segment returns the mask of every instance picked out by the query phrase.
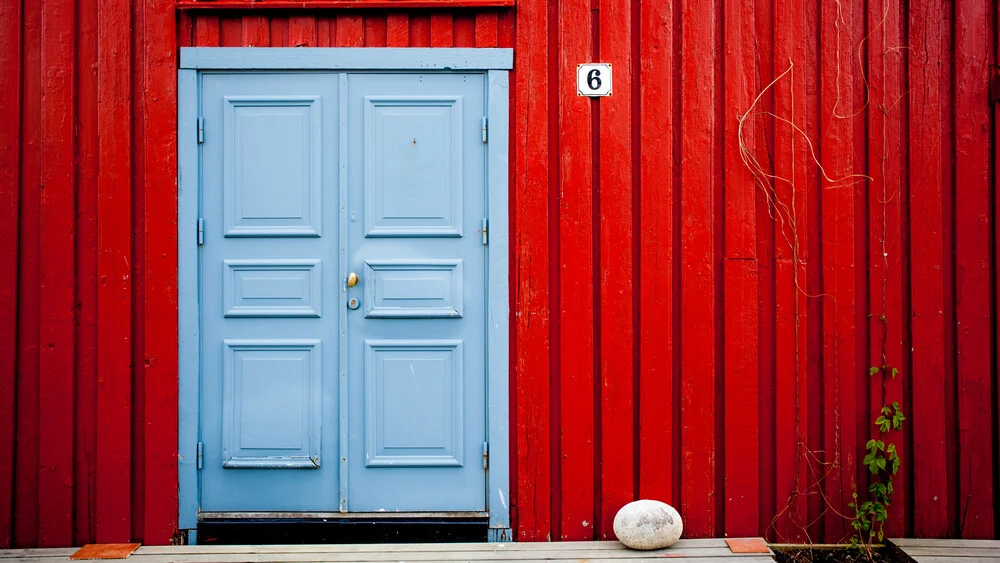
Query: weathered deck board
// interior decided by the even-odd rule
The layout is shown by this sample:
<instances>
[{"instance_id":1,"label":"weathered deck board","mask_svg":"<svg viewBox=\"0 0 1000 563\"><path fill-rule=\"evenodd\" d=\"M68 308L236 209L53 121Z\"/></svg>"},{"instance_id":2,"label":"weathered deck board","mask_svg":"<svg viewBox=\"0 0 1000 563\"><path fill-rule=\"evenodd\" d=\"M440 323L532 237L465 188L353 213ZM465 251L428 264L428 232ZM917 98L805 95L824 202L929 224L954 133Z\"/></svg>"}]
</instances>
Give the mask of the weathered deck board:
<instances>
[{"instance_id":1,"label":"weathered deck board","mask_svg":"<svg viewBox=\"0 0 1000 563\"><path fill-rule=\"evenodd\" d=\"M891 543L897 546L908 556L919 563L971 563L975 562L992 563L1000 563L1000 541L990 540L974 540L964 539L948 540L926 539L891 539Z\"/></svg>"},{"instance_id":2,"label":"weathered deck board","mask_svg":"<svg viewBox=\"0 0 1000 563\"><path fill-rule=\"evenodd\" d=\"M255 562L334 561L341 563L366 563L390 561L457 561L534 563L545 561L578 562L586 561L595 563L621 561L636 563L666 558L682 558L695 563L765 563L771 561L770 554L734 554L722 539L706 540L682 540L669 549L641 552L627 549L618 542L506 543L424 544L295 545L183 546L157 546L141 547L128 559L137 563L173 562L180 560L195 562ZM0 559L5 563L21 560L37 563L66 560L77 549L73 548L0 550Z\"/></svg>"}]
</instances>

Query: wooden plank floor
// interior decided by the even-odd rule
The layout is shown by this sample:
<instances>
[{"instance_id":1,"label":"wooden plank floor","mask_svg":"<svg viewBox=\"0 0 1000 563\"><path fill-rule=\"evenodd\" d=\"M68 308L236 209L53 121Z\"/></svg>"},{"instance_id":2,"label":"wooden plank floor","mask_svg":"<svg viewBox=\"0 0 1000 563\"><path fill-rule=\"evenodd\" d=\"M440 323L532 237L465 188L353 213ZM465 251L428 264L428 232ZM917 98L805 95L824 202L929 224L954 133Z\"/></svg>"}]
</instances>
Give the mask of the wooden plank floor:
<instances>
[{"instance_id":1,"label":"wooden plank floor","mask_svg":"<svg viewBox=\"0 0 1000 563\"><path fill-rule=\"evenodd\" d=\"M343 563L402 562L507 562L528 563L550 561L604 563L619 562L638 563L666 558L681 558L691 563L772 563L771 553L751 554L734 554L723 539L693 539L680 541L669 549L652 551L632 551L617 542L504 543L428 544L288 545L193 546L142 546L127 560L131 563L204 562L290 562L323 561ZM0 563L9 563L20 560L38 563L67 560L76 548L59 549L0 550Z\"/></svg>"},{"instance_id":2,"label":"wooden plank floor","mask_svg":"<svg viewBox=\"0 0 1000 563\"><path fill-rule=\"evenodd\" d=\"M918 563L1000 563L1000 541L992 540L949 540L927 539L892 539L890 541Z\"/></svg>"}]
</instances>

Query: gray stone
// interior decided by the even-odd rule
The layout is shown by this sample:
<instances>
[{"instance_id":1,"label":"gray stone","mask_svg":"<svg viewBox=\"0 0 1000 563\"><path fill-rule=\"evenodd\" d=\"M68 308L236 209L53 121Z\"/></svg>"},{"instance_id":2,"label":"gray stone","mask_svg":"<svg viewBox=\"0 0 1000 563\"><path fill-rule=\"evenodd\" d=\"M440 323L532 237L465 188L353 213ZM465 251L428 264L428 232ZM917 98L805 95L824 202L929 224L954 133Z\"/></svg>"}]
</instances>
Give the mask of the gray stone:
<instances>
[{"instance_id":1,"label":"gray stone","mask_svg":"<svg viewBox=\"0 0 1000 563\"><path fill-rule=\"evenodd\" d=\"M661 549L672 545L678 541L682 533L683 527L680 515L674 508L663 502L652 500L639 500L627 504L618 511L613 524L614 531L619 541L629 548L641 550Z\"/></svg>"}]
</instances>

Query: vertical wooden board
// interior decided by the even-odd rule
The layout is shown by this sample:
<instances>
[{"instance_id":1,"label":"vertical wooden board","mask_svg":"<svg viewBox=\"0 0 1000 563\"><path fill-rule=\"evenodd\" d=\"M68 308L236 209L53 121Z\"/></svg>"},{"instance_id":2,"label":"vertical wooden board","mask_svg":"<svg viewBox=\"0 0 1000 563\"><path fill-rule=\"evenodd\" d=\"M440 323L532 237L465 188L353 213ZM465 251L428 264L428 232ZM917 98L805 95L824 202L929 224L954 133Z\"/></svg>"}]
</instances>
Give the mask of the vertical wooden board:
<instances>
[{"instance_id":1,"label":"vertical wooden board","mask_svg":"<svg viewBox=\"0 0 1000 563\"><path fill-rule=\"evenodd\" d=\"M364 44L364 23L363 18L360 14L347 13L336 16L336 25L335 44L339 47L362 47Z\"/></svg>"},{"instance_id":2,"label":"vertical wooden board","mask_svg":"<svg viewBox=\"0 0 1000 563\"><path fill-rule=\"evenodd\" d=\"M409 16L405 13L389 12L386 17L386 26L387 46L392 47L405 47L409 45Z\"/></svg>"},{"instance_id":3,"label":"vertical wooden board","mask_svg":"<svg viewBox=\"0 0 1000 563\"><path fill-rule=\"evenodd\" d=\"M94 482L95 478L97 365L97 204L98 144L97 125L98 73L97 68L98 0L81 0L78 5L79 29L77 55L77 89L75 99L79 126L77 140L76 230L76 289L79 306L77 314L76 345L75 396L76 400L74 432L75 436L74 510L75 516L73 545L82 545L94 541L93 530L94 515L92 509L96 501Z\"/></svg>"},{"instance_id":4,"label":"vertical wooden board","mask_svg":"<svg viewBox=\"0 0 1000 563\"><path fill-rule=\"evenodd\" d=\"M639 359L639 453L639 490L635 493L641 498L656 499L676 505L673 492L675 482L673 445L675 432L672 413L675 402L673 363L675 343L673 297L677 282L673 276L675 250L673 243L676 226L674 222L675 174L673 129L677 119L672 110L675 102L673 94L677 81L673 60L674 20L672 6L664 2L645 2L640 4L640 28L632 32L640 34L639 69L640 108L639 135L643 151L639 170L634 171L640 177L639 268Z\"/></svg>"},{"instance_id":5,"label":"vertical wooden board","mask_svg":"<svg viewBox=\"0 0 1000 563\"><path fill-rule=\"evenodd\" d=\"M318 45L317 40L318 31L317 18L312 15L298 16L300 15L294 15L289 18L288 45L295 47L314 47Z\"/></svg>"},{"instance_id":6,"label":"vertical wooden board","mask_svg":"<svg viewBox=\"0 0 1000 563\"><path fill-rule=\"evenodd\" d=\"M802 480L807 468L809 459L799 437L807 427L799 413L804 403L803 391L797 373L796 351L799 343L796 333L797 294L796 279L798 272L792 258L782 257L775 260L775 344L776 348L774 401L775 407L775 519L772 524L776 540L781 543L800 542L805 538L805 528L808 522L806 481ZM775 242L776 253L780 254L785 240L778 235ZM780 223L775 229L782 229ZM780 135L780 131L776 131L776 137Z\"/></svg>"},{"instance_id":7,"label":"vertical wooden board","mask_svg":"<svg viewBox=\"0 0 1000 563\"><path fill-rule=\"evenodd\" d=\"M176 27L177 34L176 41L178 46L193 46L195 37L194 34L194 26L195 24L193 15L187 12L182 12L177 15L177 22Z\"/></svg>"},{"instance_id":8,"label":"vertical wooden board","mask_svg":"<svg viewBox=\"0 0 1000 563\"><path fill-rule=\"evenodd\" d=\"M143 221L146 233L144 253L145 287L143 338L145 349L141 361L144 384L144 428L145 438L144 465L145 499L142 538L146 544L168 544L177 526L177 488L160 486L177 480L177 456L171 445L177 442L177 361L177 221L175 213L163 213L162 209L177 209L176 80L176 50L173 40L174 13L172 0L148 0L145 4L142 77L144 96L140 113L144 117L141 129L145 145L142 168L145 203Z\"/></svg>"},{"instance_id":9,"label":"vertical wooden board","mask_svg":"<svg viewBox=\"0 0 1000 563\"><path fill-rule=\"evenodd\" d=\"M432 13L430 17L430 46L435 47L453 47L453 17L451 13Z\"/></svg>"},{"instance_id":10,"label":"vertical wooden board","mask_svg":"<svg viewBox=\"0 0 1000 563\"><path fill-rule=\"evenodd\" d=\"M498 23L497 27L498 38L498 42L497 46L503 48L513 48L515 44L515 26L516 28L515 18L512 10L504 10L498 14Z\"/></svg>"},{"instance_id":11,"label":"vertical wooden board","mask_svg":"<svg viewBox=\"0 0 1000 563\"><path fill-rule=\"evenodd\" d=\"M409 47L431 47L431 25L430 16L414 14L410 16L409 35Z\"/></svg>"},{"instance_id":12,"label":"vertical wooden board","mask_svg":"<svg viewBox=\"0 0 1000 563\"><path fill-rule=\"evenodd\" d=\"M18 338L16 388L16 429L13 521L14 546L36 546L38 541L39 451L39 392L40 280L40 228L39 224L42 156L41 152L42 130L41 117L42 93L41 26L41 5L37 4L23 7L22 37L33 39L23 41L23 68L21 134L22 157L21 170L19 266Z\"/></svg>"},{"instance_id":13,"label":"vertical wooden board","mask_svg":"<svg viewBox=\"0 0 1000 563\"><path fill-rule=\"evenodd\" d=\"M365 32L364 45L367 47L387 47L387 19L384 15L378 14L369 14L364 17Z\"/></svg>"},{"instance_id":14,"label":"vertical wooden board","mask_svg":"<svg viewBox=\"0 0 1000 563\"><path fill-rule=\"evenodd\" d=\"M725 6L725 52L724 69L726 120L724 124L725 182L725 297L724 301L725 429L725 513L724 532L731 536L754 536L758 529L758 439L757 304L758 292L756 258L756 189L754 174L742 159L741 146L750 147L756 153L762 153L763 135L757 119L748 115L761 110L750 106L763 86L757 82L755 69L759 67L753 41L755 29L755 6L745 2L726 1Z\"/></svg>"},{"instance_id":15,"label":"vertical wooden board","mask_svg":"<svg viewBox=\"0 0 1000 563\"><path fill-rule=\"evenodd\" d=\"M806 411L799 414L806 423L803 433L805 440L805 449L813 459L804 467L806 486L812 493L807 500L808 516L812 525L807 528L808 537L821 537L827 508L821 493L826 468L817 463L817 458L824 463L824 419L825 413L822 364L822 308L823 304L821 246L820 228L822 211L820 171L812 151L818 146L821 132L820 95L805 95L819 90L820 75L819 62L819 51L825 47L816 40L806 43L803 53L806 62L800 67L798 91L804 99L804 118L799 119L805 132L797 144L796 161L804 170L799 209L803 216L798 221L798 238L801 242L802 250L797 271L800 279L805 281L805 289L798 294L798 325L806 329L799 334L799 345L804 354L798 361L799 370L798 379L805 398ZM821 24L819 14L820 6L818 2L808 2L804 13L806 35L818 38Z\"/></svg>"},{"instance_id":16,"label":"vertical wooden board","mask_svg":"<svg viewBox=\"0 0 1000 563\"><path fill-rule=\"evenodd\" d=\"M758 269L758 378L758 504L759 524L757 534L774 539L773 518L776 513L775 472L775 441L776 437L775 410L775 267L774 263L775 245L775 222L766 183L756 187L756 250ZM756 17L757 55L760 59L759 81L762 86L772 82L774 67L774 7L771 0L756 0ZM773 159L761 157L763 148L774 154L774 130L765 114L754 118L760 120L761 145L752 151L768 176L773 174ZM774 112L774 87L762 91L758 102L753 107L762 112Z\"/></svg>"},{"instance_id":17,"label":"vertical wooden board","mask_svg":"<svg viewBox=\"0 0 1000 563\"><path fill-rule=\"evenodd\" d=\"M39 289L42 295L39 312L42 323L39 338L39 411L39 466L46 469L39 472L38 546L42 547L68 546L72 541L73 493L73 422L74 329L76 300L73 285L66 282L74 278L74 83L74 6L72 1L56 0L42 5L41 59L46 71L42 73L41 156L40 239L46 242L40 246Z\"/></svg>"},{"instance_id":18,"label":"vertical wooden board","mask_svg":"<svg viewBox=\"0 0 1000 563\"><path fill-rule=\"evenodd\" d=\"M809 182L808 139L802 135L806 128L807 107L806 70L808 63L805 43L799 38L806 25L806 15L796 1L777 1L774 12L774 144L776 156L774 166L775 179L768 184L769 206L775 218L775 387L775 444L776 464L775 533L778 541L793 542L805 541L810 518L808 505L810 468L822 473L823 469L815 466L817 460L804 441L809 434L808 398L809 394L808 367L809 356L808 341L809 317L806 296L807 280L805 276L811 233L808 212Z\"/></svg>"},{"instance_id":19,"label":"vertical wooden board","mask_svg":"<svg viewBox=\"0 0 1000 563\"><path fill-rule=\"evenodd\" d=\"M869 410L874 418L884 405L899 403L904 410L910 407L903 401L903 378L891 376L891 369L902 370L904 359L904 324L909 321L904 316L904 278L902 215L901 204L905 197L902 149L902 124L906 105L898 103L905 94L902 79L903 58L899 46L903 44L901 7L897 0L890 0L878 5L871 4L867 15L870 32L869 69L868 170L871 177L869 188L869 252L871 257L869 309L873 316L869 319L871 330L869 366L889 366L889 378L881 372L871 378L871 402ZM904 533L903 523L907 505L906 470L893 477L894 492L885 529L887 537L901 537ZM911 459L906 451L902 432L889 432L885 442L893 444L903 459Z\"/></svg>"},{"instance_id":20,"label":"vertical wooden board","mask_svg":"<svg viewBox=\"0 0 1000 563\"><path fill-rule=\"evenodd\" d=\"M211 47L220 45L220 28L219 17L212 15L204 14L206 15L198 15L194 20L194 45L201 47Z\"/></svg>"},{"instance_id":21,"label":"vertical wooden board","mask_svg":"<svg viewBox=\"0 0 1000 563\"><path fill-rule=\"evenodd\" d=\"M994 471L994 538L1000 538L1000 514L996 514L1000 507L1000 374L994 374L993 385L994 396L993 405L995 410L993 423ZM996 233L996 221L1000 214L1000 200L996 194L1000 193L1000 105L991 99L993 106L993 162L992 171L994 202L993 214L994 222L994 233ZM995 39L996 50L993 54L992 65L994 69L994 80L997 80L996 75L1000 75L1000 7L994 6L993 11L993 35ZM994 276L993 280L995 284L993 288L994 294L995 314L1000 314L996 307L996 300L1000 299L1000 260L997 253L998 249L995 235L991 247L993 255ZM1000 349L994 348L994 357L1000 363ZM997 328L994 327L993 338L998 338Z\"/></svg>"},{"instance_id":22,"label":"vertical wooden board","mask_svg":"<svg viewBox=\"0 0 1000 563\"><path fill-rule=\"evenodd\" d=\"M714 535L716 518L715 464L716 442L715 428L716 404L715 376L717 368L715 345L716 323L715 232L715 197L721 191L715 171L716 158L714 137L717 133L715 98L716 83L714 66L718 56L714 34L718 13L701 2L682 0L681 5L681 151L681 300L681 406L682 486L681 513L685 515L685 529L690 537L708 537Z\"/></svg>"},{"instance_id":23,"label":"vertical wooden board","mask_svg":"<svg viewBox=\"0 0 1000 563\"><path fill-rule=\"evenodd\" d=\"M484 48L497 47L497 12L482 12L475 15L475 47Z\"/></svg>"},{"instance_id":24,"label":"vertical wooden board","mask_svg":"<svg viewBox=\"0 0 1000 563\"><path fill-rule=\"evenodd\" d=\"M955 77L955 156L956 184L961 191L956 200L956 260L958 275L956 283L957 361L959 436L959 506L963 507L958 533L964 538L991 538L994 532L993 495L993 452L983 444L991 443L992 423L991 373L994 369L991 336L992 319L990 276L992 228L990 224L990 170L989 140L990 124L988 90L992 41L989 32L990 1L985 0L962 0L955 3L954 67Z\"/></svg>"},{"instance_id":25,"label":"vertical wooden board","mask_svg":"<svg viewBox=\"0 0 1000 563\"><path fill-rule=\"evenodd\" d=\"M613 96L601 99L600 115L601 121L599 158L600 214L600 319L601 447L601 498L599 539L613 539L613 520L619 509L634 498L634 419L633 396L634 348L633 319L632 168L632 53L630 1L626 0L600 0L600 59L613 65Z\"/></svg>"},{"instance_id":26,"label":"vertical wooden board","mask_svg":"<svg viewBox=\"0 0 1000 563\"><path fill-rule=\"evenodd\" d=\"M131 59L130 26L124 24L130 17L129 2L125 0L105 0L98 7L98 109L97 120L99 155L97 216L98 220L98 364L96 482L96 541L103 543L128 541L131 529L131 399L131 269L129 265L131 230L131 181L130 78L129 63Z\"/></svg>"},{"instance_id":27,"label":"vertical wooden board","mask_svg":"<svg viewBox=\"0 0 1000 563\"><path fill-rule=\"evenodd\" d=\"M944 311L945 319L944 354L946 358L944 384L944 423L945 435L944 454L947 460L945 490L952 500L949 504L948 523L948 537L960 537L960 517L961 511L958 462L959 456L959 433L957 357L958 350L957 303L957 279L959 275L955 251L956 237L956 202L960 188L956 185L955 115L954 111L955 95L955 81L954 64L942 68L941 79L937 85L941 102L941 154L943 194L942 203L946 257L943 268L945 304ZM941 60L953 61L954 4L940 2L931 5L932 15L939 23Z\"/></svg>"},{"instance_id":28,"label":"vertical wooden board","mask_svg":"<svg viewBox=\"0 0 1000 563\"><path fill-rule=\"evenodd\" d=\"M725 397L725 441L727 445L725 459L725 514L724 531L729 536L755 536L759 527L758 504L758 469L757 458L759 443L758 435L757 326L758 271L756 260L727 259L725 266L725 333L739 339L739 345L726 345L724 361L726 366Z\"/></svg>"},{"instance_id":29,"label":"vertical wooden board","mask_svg":"<svg viewBox=\"0 0 1000 563\"><path fill-rule=\"evenodd\" d=\"M836 93L822 98L821 162L827 176L834 181L824 181L822 187L822 242L824 303L823 312L823 371L826 418L825 422L827 462L831 463L825 483L825 495L833 510L843 513L848 510L857 476L858 458L857 430L859 390L856 381L864 368L858 362L857 336L864 327L856 325L857 303L855 255L859 236L856 230L855 185L849 177L858 171L854 142L864 140L855 138L856 121L864 121L864 113L858 113L864 101L857 91L861 81L853 69L845 70L842 62L854 56L864 30L854 22L858 5L834 0L824 0L821 5L821 91ZM825 520L826 540L837 541L848 534L847 521L831 516Z\"/></svg>"},{"instance_id":30,"label":"vertical wooden board","mask_svg":"<svg viewBox=\"0 0 1000 563\"><path fill-rule=\"evenodd\" d=\"M270 38L269 21L267 16L259 15L244 15L242 18L242 35L241 46L248 47L266 47L270 45Z\"/></svg>"},{"instance_id":31,"label":"vertical wooden board","mask_svg":"<svg viewBox=\"0 0 1000 563\"><path fill-rule=\"evenodd\" d=\"M516 492L517 539L521 541L551 541L551 470L549 368L550 346L548 215L548 173L549 151L547 129L549 121L547 96L525 95L513 104L514 123L513 127L514 243L513 269L515 358ZM520 27L515 52L515 93L546 92L548 87L548 18L546 2L542 0L524 0L519 6ZM411 19L411 41L418 25L419 17Z\"/></svg>"},{"instance_id":32,"label":"vertical wooden board","mask_svg":"<svg viewBox=\"0 0 1000 563\"><path fill-rule=\"evenodd\" d=\"M272 16L269 19L269 44L273 47L286 47L291 46L289 43L290 39L289 35L290 17Z\"/></svg>"},{"instance_id":33,"label":"vertical wooden board","mask_svg":"<svg viewBox=\"0 0 1000 563\"><path fill-rule=\"evenodd\" d=\"M8 265L0 271L0 459L7 460L0 465L0 549L9 549L12 545L13 533L12 510L14 498L14 465L10 460L15 460L15 410L18 332L17 316L18 290L18 247L19 231L21 132L21 86L22 12L20 3L11 2L0 5L0 36L8 38L8 47L0 52L0 76L8 86L0 90L0 107L8 108L0 118L0 242L0 263Z\"/></svg>"},{"instance_id":34,"label":"vertical wooden board","mask_svg":"<svg viewBox=\"0 0 1000 563\"><path fill-rule=\"evenodd\" d=\"M145 386L141 363L137 361L144 353L144 336L141 330L145 323L145 256L141 249L145 248L146 232L143 218L146 201L145 193L142 189L145 165L146 139L142 130L144 120L145 72L144 68L146 32L144 2L131 4L131 39L132 49L130 65L130 106L131 118L128 123L131 134L131 157L130 184L132 189L130 212L132 225L129 257L131 289L131 328L128 340L130 344L131 398L131 441L130 472L131 485L130 498L130 537L141 537L145 518L145 438Z\"/></svg>"},{"instance_id":35,"label":"vertical wooden board","mask_svg":"<svg viewBox=\"0 0 1000 563\"><path fill-rule=\"evenodd\" d=\"M243 22L241 17L226 16L220 18L220 46L227 47L236 47L243 46Z\"/></svg>"},{"instance_id":36,"label":"vertical wooden board","mask_svg":"<svg viewBox=\"0 0 1000 563\"><path fill-rule=\"evenodd\" d=\"M910 419L913 429L912 471L914 535L918 537L944 537L948 532L948 516L953 495L941 493L947 489L946 433L945 384L947 359L942 344L945 340L945 300L943 273L948 250L944 236L942 165L942 103L940 89L942 68L935 62L941 59L941 22L933 11L934 3L929 0L912 0L909 7L909 39L910 43L909 72L909 157L911 268L913 282L911 304L913 391Z\"/></svg>"},{"instance_id":37,"label":"vertical wooden board","mask_svg":"<svg viewBox=\"0 0 1000 563\"><path fill-rule=\"evenodd\" d=\"M724 4L725 34L724 70L726 119L723 124L725 163L725 258L754 259L756 254L756 216L755 201L756 191L754 171L760 176L759 165L763 139L760 107L750 107L764 86L757 78L756 72L759 67L755 44L755 12L753 4L734 0L726 0ZM741 145L754 152L747 156L741 152ZM749 167L742 157L752 158Z\"/></svg>"},{"instance_id":38,"label":"vertical wooden board","mask_svg":"<svg viewBox=\"0 0 1000 563\"><path fill-rule=\"evenodd\" d=\"M476 22L475 15L471 14L456 13L454 19L454 28L453 37L454 47L476 47Z\"/></svg>"},{"instance_id":39,"label":"vertical wooden board","mask_svg":"<svg viewBox=\"0 0 1000 563\"><path fill-rule=\"evenodd\" d=\"M316 17L317 27L317 47L328 47L332 46L335 38L335 30L333 17L318 16Z\"/></svg>"},{"instance_id":40,"label":"vertical wooden board","mask_svg":"<svg viewBox=\"0 0 1000 563\"><path fill-rule=\"evenodd\" d=\"M594 334L593 161L591 120L592 106L590 99L578 95L575 80L561 80L559 84L560 197L559 222L560 365L561 441L561 539L574 541L591 540L595 537L594 366ZM592 52L591 34L586 32L591 26L590 2L586 0L567 0L559 5L559 76L574 76L580 60L588 60Z\"/></svg>"}]
</instances>

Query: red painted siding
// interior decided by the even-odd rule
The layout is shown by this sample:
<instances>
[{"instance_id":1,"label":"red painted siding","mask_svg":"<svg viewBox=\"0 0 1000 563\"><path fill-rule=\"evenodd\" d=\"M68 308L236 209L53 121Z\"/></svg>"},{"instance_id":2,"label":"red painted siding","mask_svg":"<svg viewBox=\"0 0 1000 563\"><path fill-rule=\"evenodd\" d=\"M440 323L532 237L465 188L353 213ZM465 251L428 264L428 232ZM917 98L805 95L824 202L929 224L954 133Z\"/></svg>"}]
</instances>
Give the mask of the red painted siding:
<instances>
[{"instance_id":1,"label":"red painted siding","mask_svg":"<svg viewBox=\"0 0 1000 563\"><path fill-rule=\"evenodd\" d=\"M909 419L904 433L890 438L904 457L890 514L889 535L996 537L1000 531L1000 415L997 374L997 116L987 91L997 58L1000 14L989 0L840 1L520 0L515 9L427 0L418 8L341 10L336 0L270 9L228 0L178 10L174 0L65 0L0 5L0 82L0 221L0 547L133 540L165 544L176 528L176 216L176 149L176 46L514 47L515 59L511 106L512 508L519 540L607 538L618 506L634 498L660 498L680 507L689 537L762 534L781 541L840 540L848 529L841 516L855 488L866 490L869 476L858 460L882 402L900 401ZM592 59L614 64L614 96L597 101L576 96L575 65ZM866 375L870 365L899 367L900 378L883 383Z\"/></svg>"}]
</instances>

